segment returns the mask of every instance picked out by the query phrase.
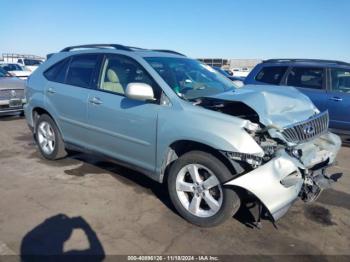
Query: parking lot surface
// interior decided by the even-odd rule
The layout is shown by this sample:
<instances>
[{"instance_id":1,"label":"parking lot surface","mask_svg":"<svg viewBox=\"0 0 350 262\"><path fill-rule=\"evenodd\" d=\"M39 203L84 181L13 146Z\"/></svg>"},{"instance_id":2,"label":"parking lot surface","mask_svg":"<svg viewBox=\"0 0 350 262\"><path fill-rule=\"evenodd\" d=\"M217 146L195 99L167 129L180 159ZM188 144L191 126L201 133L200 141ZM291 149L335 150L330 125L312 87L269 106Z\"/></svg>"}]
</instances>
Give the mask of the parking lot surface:
<instances>
[{"instance_id":1,"label":"parking lot surface","mask_svg":"<svg viewBox=\"0 0 350 262\"><path fill-rule=\"evenodd\" d=\"M40 156L24 119L15 117L0 118L0 254L18 254L34 251L59 254L67 252L105 254L252 254L343 254L350 255L350 148L343 147L338 158L338 165L332 168L333 173L344 172L343 178L332 188L324 192L317 202L308 205L298 201L281 220L276 223L277 229L267 220L262 221L263 228L259 229L249 226L250 212L242 208L235 217L219 227L211 228L199 228L188 223L175 213L163 186L138 173L122 167L103 159L83 154L75 154L68 158L53 162L45 160Z\"/></svg>"}]
</instances>

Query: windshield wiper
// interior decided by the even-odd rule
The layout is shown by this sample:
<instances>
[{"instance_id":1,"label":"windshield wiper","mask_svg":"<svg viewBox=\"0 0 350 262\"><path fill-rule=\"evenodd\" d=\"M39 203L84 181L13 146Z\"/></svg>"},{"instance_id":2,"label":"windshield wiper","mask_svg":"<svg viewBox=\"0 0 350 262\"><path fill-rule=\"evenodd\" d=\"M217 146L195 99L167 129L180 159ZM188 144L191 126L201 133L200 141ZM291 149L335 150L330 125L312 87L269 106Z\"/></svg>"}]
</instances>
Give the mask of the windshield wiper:
<instances>
[{"instance_id":1,"label":"windshield wiper","mask_svg":"<svg viewBox=\"0 0 350 262\"><path fill-rule=\"evenodd\" d=\"M186 97L183 93L182 93L177 93L179 97L185 100L186 101L191 101L187 98Z\"/></svg>"}]
</instances>

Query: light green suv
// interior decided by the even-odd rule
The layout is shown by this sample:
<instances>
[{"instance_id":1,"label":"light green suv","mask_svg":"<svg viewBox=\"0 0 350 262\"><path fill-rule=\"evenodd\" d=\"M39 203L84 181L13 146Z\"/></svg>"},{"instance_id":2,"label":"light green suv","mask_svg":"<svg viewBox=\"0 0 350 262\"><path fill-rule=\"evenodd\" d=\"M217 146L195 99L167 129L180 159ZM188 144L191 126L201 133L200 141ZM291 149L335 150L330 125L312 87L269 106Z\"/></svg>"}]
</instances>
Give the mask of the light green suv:
<instances>
[{"instance_id":1,"label":"light green suv","mask_svg":"<svg viewBox=\"0 0 350 262\"><path fill-rule=\"evenodd\" d=\"M54 54L32 74L27 84L27 103L25 107L26 118L35 135L40 150L44 157L52 160L63 157L69 148L101 154L138 171L161 183L166 183L172 201L178 212L188 221L201 226L214 226L233 216L240 206L243 191L255 196L261 207L260 214L267 213L273 221L279 219L299 196L306 201L315 200L324 187L328 187L333 180L324 170L334 162L341 143L339 138L328 131L328 113L319 111L307 97L291 87L281 88L270 86L247 86L237 90L232 82L210 67L176 52L167 50L150 50L119 45L87 45L64 48L61 52Z\"/></svg>"}]
</instances>

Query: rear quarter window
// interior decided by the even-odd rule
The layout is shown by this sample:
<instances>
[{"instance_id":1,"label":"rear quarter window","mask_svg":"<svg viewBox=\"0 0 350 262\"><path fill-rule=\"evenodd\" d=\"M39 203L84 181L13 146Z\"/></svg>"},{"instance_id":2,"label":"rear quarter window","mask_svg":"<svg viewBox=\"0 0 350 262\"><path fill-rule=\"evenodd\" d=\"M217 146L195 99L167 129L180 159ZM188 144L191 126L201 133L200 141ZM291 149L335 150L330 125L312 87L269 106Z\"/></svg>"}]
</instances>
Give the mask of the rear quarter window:
<instances>
[{"instance_id":1,"label":"rear quarter window","mask_svg":"<svg viewBox=\"0 0 350 262\"><path fill-rule=\"evenodd\" d=\"M255 78L255 80L260 82L277 85L280 84L281 81L284 75L288 68L287 66L266 66L268 67L263 67L260 72L259 72Z\"/></svg>"},{"instance_id":2,"label":"rear quarter window","mask_svg":"<svg viewBox=\"0 0 350 262\"><path fill-rule=\"evenodd\" d=\"M71 58L67 58L57 63L44 72L44 76L50 81L62 83L64 83L70 59Z\"/></svg>"}]
</instances>

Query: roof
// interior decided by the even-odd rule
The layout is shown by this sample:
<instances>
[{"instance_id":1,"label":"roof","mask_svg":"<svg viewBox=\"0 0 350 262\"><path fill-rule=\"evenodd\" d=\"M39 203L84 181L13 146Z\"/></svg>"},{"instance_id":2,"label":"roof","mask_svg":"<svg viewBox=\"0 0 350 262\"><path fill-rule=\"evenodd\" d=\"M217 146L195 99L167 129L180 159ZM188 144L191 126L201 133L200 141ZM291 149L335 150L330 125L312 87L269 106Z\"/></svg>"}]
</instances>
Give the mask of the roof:
<instances>
[{"instance_id":1,"label":"roof","mask_svg":"<svg viewBox=\"0 0 350 262\"><path fill-rule=\"evenodd\" d=\"M329 65L346 66L350 66L350 63L342 62L344 61L331 60L311 59L287 59L281 58L283 59L271 59L265 60L261 63L267 63L290 64L298 64L317 65Z\"/></svg>"}]
</instances>

